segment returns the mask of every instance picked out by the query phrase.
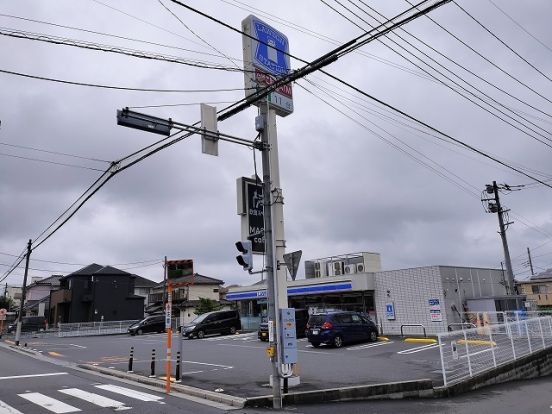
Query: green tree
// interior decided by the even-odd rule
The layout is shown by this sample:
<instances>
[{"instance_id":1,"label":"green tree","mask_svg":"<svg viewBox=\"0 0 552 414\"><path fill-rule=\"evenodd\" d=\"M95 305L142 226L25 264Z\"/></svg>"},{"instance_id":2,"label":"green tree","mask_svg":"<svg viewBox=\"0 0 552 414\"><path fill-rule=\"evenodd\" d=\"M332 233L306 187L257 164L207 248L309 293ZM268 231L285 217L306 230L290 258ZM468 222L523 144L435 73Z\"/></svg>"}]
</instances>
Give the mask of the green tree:
<instances>
[{"instance_id":1,"label":"green tree","mask_svg":"<svg viewBox=\"0 0 552 414\"><path fill-rule=\"evenodd\" d=\"M9 310L15 306L14 302L12 299L12 298L5 296L0 296L0 308L4 308L8 310Z\"/></svg>"},{"instance_id":2,"label":"green tree","mask_svg":"<svg viewBox=\"0 0 552 414\"><path fill-rule=\"evenodd\" d=\"M199 300L199 304L196 308L194 312L196 315L200 315L209 312L219 310L222 308L222 305L220 304L215 300L200 297Z\"/></svg>"}]
</instances>

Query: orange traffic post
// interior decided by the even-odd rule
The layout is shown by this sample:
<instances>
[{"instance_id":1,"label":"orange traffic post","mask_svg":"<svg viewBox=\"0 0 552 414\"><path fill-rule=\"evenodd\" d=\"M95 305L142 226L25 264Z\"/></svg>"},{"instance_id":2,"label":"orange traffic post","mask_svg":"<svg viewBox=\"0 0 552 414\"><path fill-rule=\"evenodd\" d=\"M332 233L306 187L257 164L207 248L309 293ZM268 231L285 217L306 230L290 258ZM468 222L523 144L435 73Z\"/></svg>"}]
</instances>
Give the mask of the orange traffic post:
<instances>
[{"instance_id":1,"label":"orange traffic post","mask_svg":"<svg viewBox=\"0 0 552 414\"><path fill-rule=\"evenodd\" d=\"M167 302L165 311L167 339L166 366L166 393L170 393L170 389L171 387L170 383L171 379L171 362L172 340L172 284L169 282L168 287Z\"/></svg>"}]
</instances>

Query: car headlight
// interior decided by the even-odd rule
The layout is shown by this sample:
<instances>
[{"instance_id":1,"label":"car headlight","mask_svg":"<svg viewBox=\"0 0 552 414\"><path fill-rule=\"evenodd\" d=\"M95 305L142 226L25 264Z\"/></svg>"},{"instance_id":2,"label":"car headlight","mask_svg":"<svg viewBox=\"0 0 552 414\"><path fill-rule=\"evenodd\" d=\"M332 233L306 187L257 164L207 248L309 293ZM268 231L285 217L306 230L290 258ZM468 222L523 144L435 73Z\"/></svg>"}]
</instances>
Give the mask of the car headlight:
<instances>
[{"instance_id":1,"label":"car headlight","mask_svg":"<svg viewBox=\"0 0 552 414\"><path fill-rule=\"evenodd\" d=\"M185 328L186 333L187 332L192 331L194 328L195 330L196 325L192 325Z\"/></svg>"}]
</instances>

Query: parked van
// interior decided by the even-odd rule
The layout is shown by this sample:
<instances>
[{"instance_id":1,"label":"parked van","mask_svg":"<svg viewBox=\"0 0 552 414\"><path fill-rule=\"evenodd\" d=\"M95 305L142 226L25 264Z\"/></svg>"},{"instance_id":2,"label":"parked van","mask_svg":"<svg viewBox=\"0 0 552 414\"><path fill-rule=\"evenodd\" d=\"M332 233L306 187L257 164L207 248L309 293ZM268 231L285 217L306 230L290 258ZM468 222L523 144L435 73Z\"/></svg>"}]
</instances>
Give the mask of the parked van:
<instances>
[{"instance_id":1,"label":"parked van","mask_svg":"<svg viewBox=\"0 0 552 414\"><path fill-rule=\"evenodd\" d=\"M47 319L42 316L24 316L21 321L22 324L21 329L22 332L36 332L45 330L47 327ZM16 332L17 326L17 322L15 321L8 326L7 333Z\"/></svg>"},{"instance_id":2,"label":"parked van","mask_svg":"<svg viewBox=\"0 0 552 414\"><path fill-rule=\"evenodd\" d=\"M146 318L128 327L128 332L132 335L140 335L144 333L158 332L160 333L165 332L165 320L164 315L153 315Z\"/></svg>"},{"instance_id":3,"label":"parked van","mask_svg":"<svg viewBox=\"0 0 552 414\"><path fill-rule=\"evenodd\" d=\"M241 330L241 324L239 312L236 310L229 310L225 311L216 311L205 313L200 315L191 322L182 328L182 335L188 338L196 337L200 339L206 335L215 334L234 334L239 330Z\"/></svg>"}]
</instances>

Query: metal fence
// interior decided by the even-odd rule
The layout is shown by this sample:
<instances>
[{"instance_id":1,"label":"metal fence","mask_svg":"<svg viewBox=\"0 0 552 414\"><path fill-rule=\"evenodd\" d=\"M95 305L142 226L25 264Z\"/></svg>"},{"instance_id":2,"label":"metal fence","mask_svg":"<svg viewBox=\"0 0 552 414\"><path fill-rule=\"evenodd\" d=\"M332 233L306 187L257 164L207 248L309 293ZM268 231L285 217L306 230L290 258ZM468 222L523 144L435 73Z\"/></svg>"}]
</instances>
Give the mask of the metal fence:
<instances>
[{"instance_id":1,"label":"metal fence","mask_svg":"<svg viewBox=\"0 0 552 414\"><path fill-rule=\"evenodd\" d=\"M461 321L449 324L449 330L465 329L468 328L507 323L508 322L519 322L523 320L546 316L552 316L552 311L548 310L542 311L521 311L496 311L474 312L465 312L460 314Z\"/></svg>"},{"instance_id":2,"label":"metal fence","mask_svg":"<svg viewBox=\"0 0 552 414\"><path fill-rule=\"evenodd\" d=\"M85 336L102 335L126 333L129 326L138 321L139 320L125 320L123 321L86 322L78 323L67 323L59 324L58 329L55 331L59 337L68 337Z\"/></svg>"},{"instance_id":3,"label":"metal fence","mask_svg":"<svg viewBox=\"0 0 552 414\"><path fill-rule=\"evenodd\" d=\"M445 386L460 382L488 370L495 368L500 365L552 346L552 316L530 318L516 322L508 322L501 324L490 324L470 329L466 329L438 334L443 380Z\"/></svg>"}]
</instances>

